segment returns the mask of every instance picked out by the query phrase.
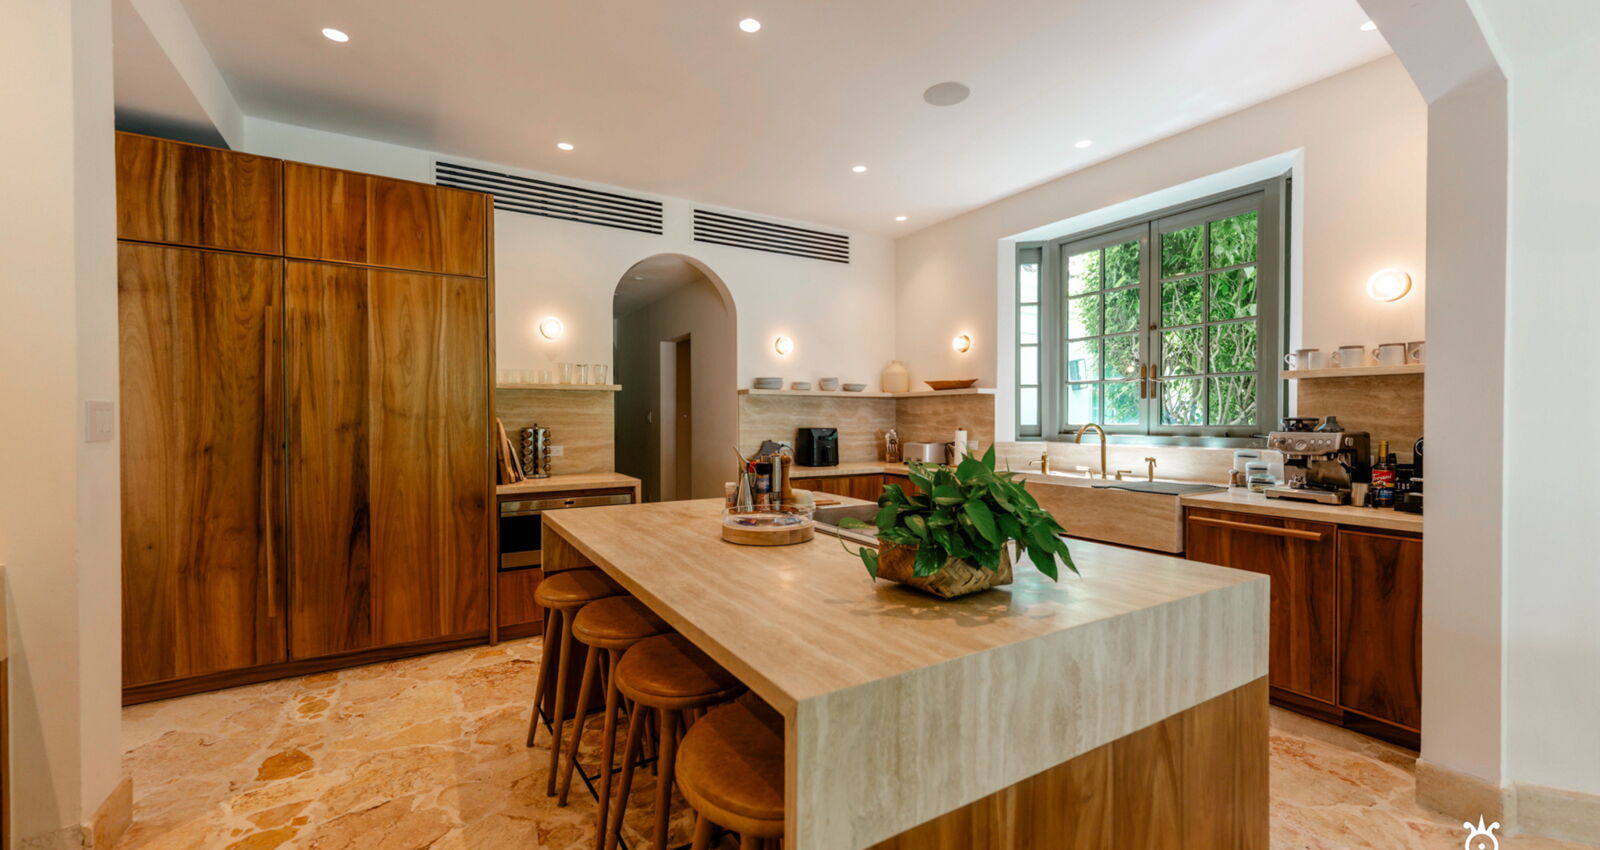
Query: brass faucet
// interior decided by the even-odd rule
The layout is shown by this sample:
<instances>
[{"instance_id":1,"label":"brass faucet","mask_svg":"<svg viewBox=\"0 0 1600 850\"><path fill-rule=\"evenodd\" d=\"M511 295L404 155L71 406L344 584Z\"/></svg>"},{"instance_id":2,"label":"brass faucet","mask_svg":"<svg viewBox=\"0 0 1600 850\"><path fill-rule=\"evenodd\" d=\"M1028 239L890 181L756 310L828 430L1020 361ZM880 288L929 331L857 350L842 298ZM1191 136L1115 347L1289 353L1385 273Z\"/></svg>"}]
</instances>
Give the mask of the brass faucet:
<instances>
[{"instance_id":1,"label":"brass faucet","mask_svg":"<svg viewBox=\"0 0 1600 850\"><path fill-rule=\"evenodd\" d=\"M1047 475L1051 474L1051 468L1048 450L1042 452L1041 456L1038 460L1029 462L1029 466L1038 465L1042 474Z\"/></svg>"},{"instance_id":2,"label":"brass faucet","mask_svg":"<svg viewBox=\"0 0 1600 850\"><path fill-rule=\"evenodd\" d=\"M1145 461L1147 465L1147 481L1152 482L1154 481L1154 473L1157 462L1156 457L1145 457Z\"/></svg>"},{"instance_id":3,"label":"brass faucet","mask_svg":"<svg viewBox=\"0 0 1600 850\"><path fill-rule=\"evenodd\" d=\"M1100 447L1100 476L1103 480L1108 478L1107 467L1107 455L1106 434L1103 428L1098 424L1091 422L1082 426L1076 433L1074 443L1080 443L1084 432L1092 428L1099 434L1101 442Z\"/></svg>"}]
</instances>

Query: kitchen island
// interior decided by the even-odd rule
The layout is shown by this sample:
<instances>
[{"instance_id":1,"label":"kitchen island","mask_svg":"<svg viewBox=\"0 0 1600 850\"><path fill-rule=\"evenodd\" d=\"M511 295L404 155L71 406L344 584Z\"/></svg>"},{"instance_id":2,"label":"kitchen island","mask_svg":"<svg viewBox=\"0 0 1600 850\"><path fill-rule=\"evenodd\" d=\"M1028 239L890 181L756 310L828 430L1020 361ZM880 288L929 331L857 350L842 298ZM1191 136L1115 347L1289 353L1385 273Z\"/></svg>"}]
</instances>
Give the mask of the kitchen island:
<instances>
[{"instance_id":1,"label":"kitchen island","mask_svg":"<svg viewBox=\"0 0 1600 850\"><path fill-rule=\"evenodd\" d=\"M1053 583L1024 562L1012 585L948 602L868 577L859 561L830 536L788 547L741 547L719 540L720 499L565 510L546 517L543 566L549 571L597 565L782 713L786 720L786 844L792 850L1136 847L1267 847L1267 691L1268 581L1260 575L1084 541L1071 546L1082 574Z\"/></svg>"}]
</instances>

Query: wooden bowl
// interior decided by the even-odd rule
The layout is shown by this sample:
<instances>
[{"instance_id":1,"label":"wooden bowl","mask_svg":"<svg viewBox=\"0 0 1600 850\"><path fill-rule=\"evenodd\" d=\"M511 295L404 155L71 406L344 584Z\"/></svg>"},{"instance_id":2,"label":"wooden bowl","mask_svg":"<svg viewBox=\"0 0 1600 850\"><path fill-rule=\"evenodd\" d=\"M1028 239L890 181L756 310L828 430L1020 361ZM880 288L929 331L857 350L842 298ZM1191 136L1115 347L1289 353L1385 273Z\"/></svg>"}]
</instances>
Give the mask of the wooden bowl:
<instances>
[{"instance_id":1,"label":"wooden bowl","mask_svg":"<svg viewBox=\"0 0 1600 850\"><path fill-rule=\"evenodd\" d=\"M977 378L970 379L950 380L929 380L924 382L935 391L944 390L962 389L974 386L977 382Z\"/></svg>"}]
</instances>

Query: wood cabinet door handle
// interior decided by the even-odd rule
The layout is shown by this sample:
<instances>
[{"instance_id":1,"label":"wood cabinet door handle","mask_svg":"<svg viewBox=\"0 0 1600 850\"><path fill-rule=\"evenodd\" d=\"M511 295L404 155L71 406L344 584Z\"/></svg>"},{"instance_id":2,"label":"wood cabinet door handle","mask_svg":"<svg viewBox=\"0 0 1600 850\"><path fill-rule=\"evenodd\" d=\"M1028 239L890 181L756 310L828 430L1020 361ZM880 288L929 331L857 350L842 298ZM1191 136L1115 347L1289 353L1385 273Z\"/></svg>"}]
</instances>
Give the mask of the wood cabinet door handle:
<instances>
[{"instance_id":1,"label":"wood cabinet door handle","mask_svg":"<svg viewBox=\"0 0 1600 850\"><path fill-rule=\"evenodd\" d=\"M1323 541L1326 533L1296 529L1267 526L1201 517L1189 517L1190 521L1201 524L1271 536L1284 537L1319 542Z\"/></svg>"}]
</instances>

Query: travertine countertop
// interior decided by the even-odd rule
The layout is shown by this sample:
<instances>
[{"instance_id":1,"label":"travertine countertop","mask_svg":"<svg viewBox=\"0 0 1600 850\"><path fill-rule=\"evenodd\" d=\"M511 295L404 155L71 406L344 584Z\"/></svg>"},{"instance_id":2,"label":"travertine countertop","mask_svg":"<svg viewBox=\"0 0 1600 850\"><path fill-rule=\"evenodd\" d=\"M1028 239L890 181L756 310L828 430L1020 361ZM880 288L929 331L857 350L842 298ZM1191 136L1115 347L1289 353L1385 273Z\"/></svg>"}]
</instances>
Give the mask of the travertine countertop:
<instances>
[{"instance_id":1,"label":"travertine countertop","mask_svg":"<svg viewBox=\"0 0 1600 850\"><path fill-rule=\"evenodd\" d=\"M1264 576L1083 540L1071 545L1082 575L1051 582L1026 562L1017 567L1015 584L947 602L867 576L861 562L827 535L793 546L751 547L723 543L718 534L721 499L562 510L545 516L546 570L595 564L787 716L789 848L849 850L875 843L1263 676L1267 673L1268 582Z\"/></svg>"},{"instance_id":2,"label":"travertine countertop","mask_svg":"<svg viewBox=\"0 0 1600 850\"><path fill-rule=\"evenodd\" d=\"M1185 496L1180 500L1183 506L1310 521L1334 523L1356 527L1417 533L1423 533L1424 522L1423 515L1399 512L1391 509L1380 509L1343 505L1325 505L1307 502L1267 498L1262 494L1236 488L1230 491Z\"/></svg>"},{"instance_id":3,"label":"travertine countertop","mask_svg":"<svg viewBox=\"0 0 1600 850\"><path fill-rule=\"evenodd\" d=\"M640 482L637 478L613 472L600 473L554 474L547 478L541 479L529 479L519 483L497 486L497 495L502 496L532 494L572 490L623 487L633 487L637 490Z\"/></svg>"},{"instance_id":4,"label":"travertine countertop","mask_svg":"<svg viewBox=\"0 0 1600 850\"><path fill-rule=\"evenodd\" d=\"M907 466L902 463L888 463L880 461L872 462L842 462L835 466L816 467L795 465L791 467L791 477L798 479L832 477L855 475L886 474L907 475Z\"/></svg>"}]
</instances>

